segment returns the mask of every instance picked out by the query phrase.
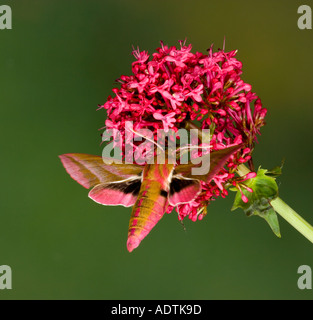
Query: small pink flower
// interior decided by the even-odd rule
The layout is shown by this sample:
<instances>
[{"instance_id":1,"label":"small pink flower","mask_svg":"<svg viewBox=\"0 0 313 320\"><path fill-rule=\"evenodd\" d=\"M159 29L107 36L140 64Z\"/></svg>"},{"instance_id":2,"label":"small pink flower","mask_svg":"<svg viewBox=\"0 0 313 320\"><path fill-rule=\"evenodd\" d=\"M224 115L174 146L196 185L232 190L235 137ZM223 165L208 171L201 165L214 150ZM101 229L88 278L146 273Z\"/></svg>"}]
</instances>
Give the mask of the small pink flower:
<instances>
[{"instance_id":1,"label":"small pink flower","mask_svg":"<svg viewBox=\"0 0 313 320\"><path fill-rule=\"evenodd\" d=\"M173 124L177 121L176 120L174 116L177 114L174 112L170 112L172 113L166 114L164 117L162 114L158 113L154 113L153 116L155 119L160 120L162 121L165 133L166 132L168 132L170 127L171 128L175 125Z\"/></svg>"},{"instance_id":2,"label":"small pink flower","mask_svg":"<svg viewBox=\"0 0 313 320\"><path fill-rule=\"evenodd\" d=\"M146 62L149 57L149 54L145 51L140 52L139 48L136 49L138 50L133 49L133 54L136 58L137 59L136 63L138 63L142 64Z\"/></svg>"},{"instance_id":3,"label":"small pink flower","mask_svg":"<svg viewBox=\"0 0 313 320\"><path fill-rule=\"evenodd\" d=\"M203 86L203 84L199 84L195 89L185 95L185 97L191 97L197 102L202 102Z\"/></svg>"},{"instance_id":4,"label":"small pink flower","mask_svg":"<svg viewBox=\"0 0 313 320\"><path fill-rule=\"evenodd\" d=\"M177 107L180 106L182 101L184 101L184 98L182 94L180 93L174 93L172 94L166 91L163 91L162 94L163 97L169 100L173 109L176 110Z\"/></svg>"},{"instance_id":5,"label":"small pink flower","mask_svg":"<svg viewBox=\"0 0 313 320\"><path fill-rule=\"evenodd\" d=\"M220 190L224 190L224 187L223 186L228 177L229 174L227 173L225 173L221 175L215 175L213 179L216 184Z\"/></svg>"},{"instance_id":6,"label":"small pink flower","mask_svg":"<svg viewBox=\"0 0 313 320\"><path fill-rule=\"evenodd\" d=\"M138 77L139 83L138 81L134 81L129 83L129 88L137 88L139 93L142 93L146 87L149 82L149 78L142 74L139 74Z\"/></svg>"},{"instance_id":7,"label":"small pink flower","mask_svg":"<svg viewBox=\"0 0 313 320\"><path fill-rule=\"evenodd\" d=\"M242 201L245 203L246 203L250 200L243 194L241 194Z\"/></svg>"}]
</instances>

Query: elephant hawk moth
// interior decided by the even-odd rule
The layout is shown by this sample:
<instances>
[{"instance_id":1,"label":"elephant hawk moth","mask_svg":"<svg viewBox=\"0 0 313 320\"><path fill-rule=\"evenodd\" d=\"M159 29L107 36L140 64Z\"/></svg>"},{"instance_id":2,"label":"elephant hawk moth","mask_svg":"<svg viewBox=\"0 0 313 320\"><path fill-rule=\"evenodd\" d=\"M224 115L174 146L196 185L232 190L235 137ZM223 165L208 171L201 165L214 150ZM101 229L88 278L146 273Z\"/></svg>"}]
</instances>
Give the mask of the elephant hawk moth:
<instances>
[{"instance_id":1,"label":"elephant hawk moth","mask_svg":"<svg viewBox=\"0 0 313 320\"><path fill-rule=\"evenodd\" d=\"M121 205L127 207L133 206L129 223L127 246L129 252L134 250L163 216L167 209L168 205L175 206L189 202L195 199L201 192L201 181L209 183L225 164L231 155L238 151L242 145L236 145L224 149L212 152L201 157L210 157L208 174L202 175L192 175L192 167L198 166L191 162L177 165L168 163L162 164L147 164L143 165L133 164L127 164L120 162L109 163L104 157L80 153L72 153L64 154L59 156L64 167L70 176L76 181L84 187L88 189L92 188L88 195L91 199L100 204L109 206L116 205Z\"/></svg>"}]
</instances>

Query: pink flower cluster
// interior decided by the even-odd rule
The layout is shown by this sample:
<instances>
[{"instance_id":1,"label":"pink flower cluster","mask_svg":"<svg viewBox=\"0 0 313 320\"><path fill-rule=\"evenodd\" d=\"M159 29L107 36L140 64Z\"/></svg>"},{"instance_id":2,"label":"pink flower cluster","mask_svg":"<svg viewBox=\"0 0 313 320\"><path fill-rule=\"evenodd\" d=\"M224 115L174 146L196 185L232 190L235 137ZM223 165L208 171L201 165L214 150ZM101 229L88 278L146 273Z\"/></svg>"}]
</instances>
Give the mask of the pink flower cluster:
<instances>
[{"instance_id":1,"label":"pink flower cluster","mask_svg":"<svg viewBox=\"0 0 313 320\"><path fill-rule=\"evenodd\" d=\"M120 88L113 88L114 97L110 96L101 108L107 109L106 129L117 129L124 134L126 121L133 121L135 131L146 128L155 132L158 128L163 130L186 128L188 124L193 123L204 129L210 129L212 135L210 143L212 151L243 143L243 149L231 156L227 164L213 179L209 184L202 183L202 192L195 200L187 204L178 205L176 209L181 220L187 216L194 221L202 218L206 211L206 206L210 201L219 196L225 197L228 193L226 187L235 186L240 190L240 183L244 180L235 175L237 166L247 162L251 163L251 156L259 129L265 124L264 120L267 110L263 108L260 100L256 94L251 91L251 85L246 83L241 79L242 69L242 63L235 58L237 51L226 52L222 49L214 53L212 47L208 50L208 54L197 52L192 54L190 45L180 42L180 48L170 47L163 44L151 56L145 51L134 50L133 54L136 59L132 64L132 75L128 76L124 75L119 78ZM167 212L173 211L171 206Z\"/></svg>"}]
</instances>

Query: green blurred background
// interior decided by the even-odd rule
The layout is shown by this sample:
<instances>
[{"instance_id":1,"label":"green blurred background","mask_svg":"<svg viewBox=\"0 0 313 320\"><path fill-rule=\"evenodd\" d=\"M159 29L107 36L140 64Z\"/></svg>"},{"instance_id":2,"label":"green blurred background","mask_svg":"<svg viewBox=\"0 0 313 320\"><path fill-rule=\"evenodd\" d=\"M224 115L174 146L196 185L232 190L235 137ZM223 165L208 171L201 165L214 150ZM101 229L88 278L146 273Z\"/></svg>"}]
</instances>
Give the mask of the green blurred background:
<instances>
[{"instance_id":1,"label":"green blurred background","mask_svg":"<svg viewBox=\"0 0 313 320\"><path fill-rule=\"evenodd\" d=\"M313 299L313 290L299 290L297 286L299 265L307 264L313 268L313 245L280 218L282 239L276 238L264 221L257 217L247 218L241 210L230 211L234 195L212 202L206 219L195 223L185 220L186 233L174 213L165 216L136 250L131 254L125 249L130 209L119 207L107 207L96 204L87 197L87 192L67 175L57 156L62 153L77 152L101 154L100 128L104 126L105 114L104 110L96 111L98 104L104 104L119 75L131 73L132 45L152 53L162 39L168 45L178 45L178 40L187 39L193 46L193 51L205 51L213 42L218 50L226 36L226 50L238 49L238 58L243 62L244 80L250 83L268 109L267 124L263 129L253 158L256 164L270 169L286 158L283 175L279 180L281 197L307 220L313 224L312 195L313 39L313 30L299 30L297 26L297 8L304 3L313 6L313 1L220 1L185 1L68 0L64 1L7 0L0 3L10 5L13 13L13 30L0 30L0 123L1 133L0 234L0 265L10 265L13 273L13 290L0 290L0 299Z\"/></svg>"}]
</instances>

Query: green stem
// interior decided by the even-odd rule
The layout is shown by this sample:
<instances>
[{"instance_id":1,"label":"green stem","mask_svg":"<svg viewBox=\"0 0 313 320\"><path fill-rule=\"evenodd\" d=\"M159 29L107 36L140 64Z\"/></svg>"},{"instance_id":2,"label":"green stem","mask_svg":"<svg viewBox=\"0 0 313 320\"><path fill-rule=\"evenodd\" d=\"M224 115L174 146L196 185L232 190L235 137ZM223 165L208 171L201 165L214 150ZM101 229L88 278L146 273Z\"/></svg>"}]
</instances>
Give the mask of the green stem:
<instances>
[{"instance_id":1,"label":"green stem","mask_svg":"<svg viewBox=\"0 0 313 320\"><path fill-rule=\"evenodd\" d=\"M275 211L279 214L297 230L310 241L313 243L313 227L296 212L286 204L283 200L278 197L277 198L273 200L270 202Z\"/></svg>"},{"instance_id":2,"label":"green stem","mask_svg":"<svg viewBox=\"0 0 313 320\"><path fill-rule=\"evenodd\" d=\"M281 216L297 230L310 241L313 243L313 227L296 212L286 204L283 200L278 197L277 198L271 201L270 203L276 212ZM244 165L240 165L237 169L237 173L241 176L243 176L250 172L250 170L246 167Z\"/></svg>"}]
</instances>

